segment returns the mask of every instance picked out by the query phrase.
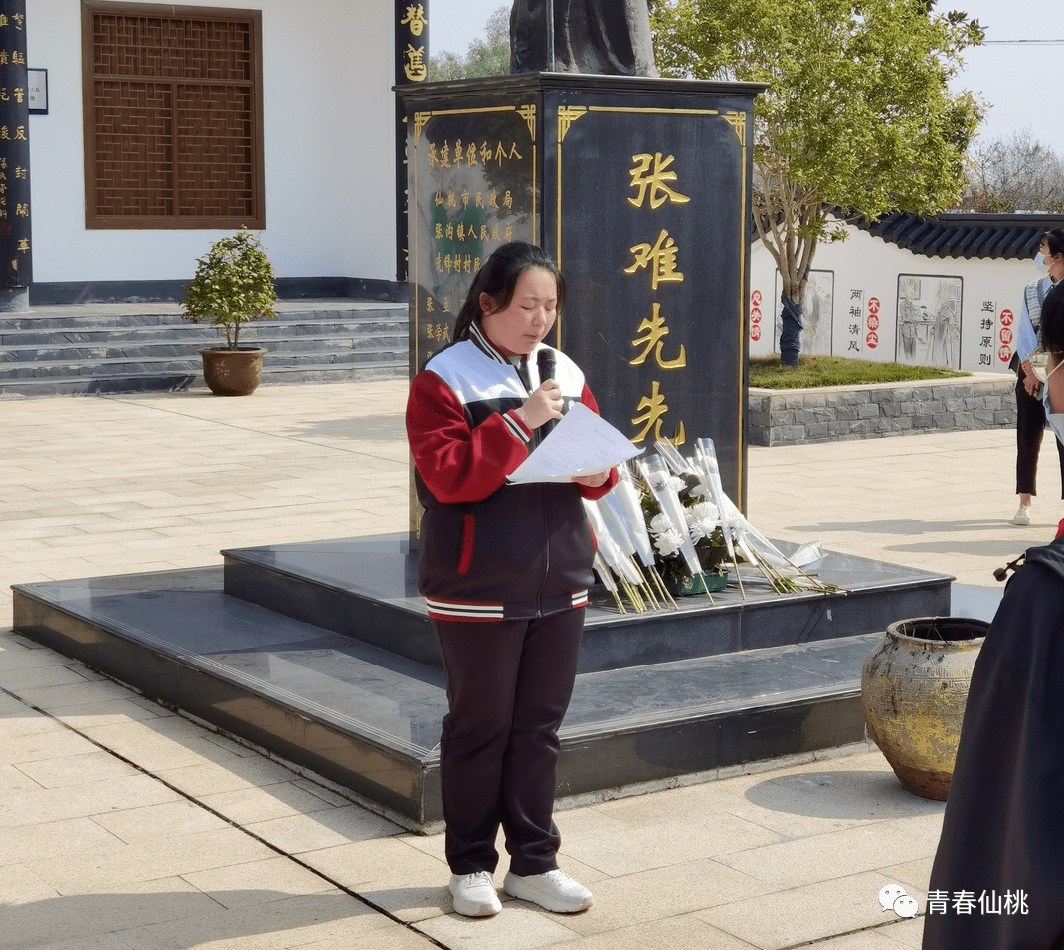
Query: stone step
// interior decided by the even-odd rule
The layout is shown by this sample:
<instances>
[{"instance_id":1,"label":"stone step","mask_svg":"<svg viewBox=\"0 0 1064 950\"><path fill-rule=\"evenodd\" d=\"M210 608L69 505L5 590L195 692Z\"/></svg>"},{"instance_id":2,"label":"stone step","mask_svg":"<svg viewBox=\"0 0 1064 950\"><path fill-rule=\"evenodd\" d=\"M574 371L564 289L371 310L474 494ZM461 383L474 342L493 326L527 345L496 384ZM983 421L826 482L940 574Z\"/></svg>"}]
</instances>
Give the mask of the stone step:
<instances>
[{"instance_id":1,"label":"stone step","mask_svg":"<svg viewBox=\"0 0 1064 950\"><path fill-rule=\"evenodd\" d=\"M679 597L677 610L621 614L602 588L593 590L581 648L580 671L587 672L822 641L879 631L898 618L943 615L949 611L952 577L827 551L819 563L808 569L842 589L836 593L776 594L756 569L742 565L743 589L735 582L712 596ZM223 551L226 593L299 621L345 635L416 662L436 665L439 661L434 634L417 591L417 557L410 553L406 535L378 538L295 543ZM794 546L779 542L780 549L790 553Z\"/></svg>"},{"instance_id":2,"label":"stone step","mask_svg":"<svg viewBox=\"0 0 1064 950\"><path fill-rule=\"evenodd\" d=\"M33 308L23 313L0 313L0 334L17 330L77 328L112 328L165 325L190 329L205 326L184 320L179 305L164 303L118 304L57 305ZM278 316L260 321L254 321L252 325L267 325L288 320L327 320L340 318L351 321L381 319L389 322L407 319L408 308L407 304L343 299L279 301L276 307Z\"/></svg>"},{"instance_id":3,"label":"stone step","mask_svg":"<svg viewBox=\"0 0 1064 950\"><path fill-rule=\"evenodd\" d=\"M221 569L206 569L21 585L14 588L14 628L21 634L86 664L182 711L348 789L352 796L418 832L434 832L441 823L438 741L447 699L441 670L223 594ZM880 633L580 673L561 735L558 796L612 797L699 777L719 769L841 747L865 741L859 681L863 662L883 638Z\"/></svg>"},{"instance_id":4,"label":"stone step","mask_svg":"<svg viewBox=\"0 0 1064 950\"><path fill-rule=\"evenodd\" d=\"M96 304L37 308L29 313L0 315L0 395L24 395L185 390L203 385L199 350L219 344L217 329L184 321L176 304ZM241 334L241 345L260 345L269 351L263 365L263 384L394 378L408 373L408 307L404 304L345 300L279 301L277 318L249 323Z\"/></svg>"},{"instance_id":5,"label":"stone step","mask_svg":"<svg viewBox=\"0 0 1064 950\"><path fill-rule=\"evenodd\" d=\"M214 327L203 325L180 326L160 324L110 328L106 327L86 328L21 329L0 332L0 354L30 352L39 347L75 345L86 346L149 345L164 343L202 347L225 339ZM254 342L258 340L321 339L336 337L362 338L382 335L406 336L406 320L384 319L330 320L310 318L249 324L240 333L241 344Z\"/></svg>"},{"instance_id":6,"label":"stone step","mask_svg":"<svg viewBox=\"0 0 1064 950\"><path fill-rule=\"evenodd\" d=\"M73 342L65 344L29 347L0 348L0 379L9 369L21 367L36 368L88 362L103 366L115 361L132 360L147 362L176 358L184 358L197 361L201 349L217 345L219 341L213 337L193 342L168 340L125 342L110 339L100 345ZM394 332L369 334L362 336L343 335L339 333L332 335L288 337L276 339L241 339L241 346L258 346L267 350L272 359L293 359L314 355L325 358L332 353L349 351L363 353L385 352L405 353L408 343L407 338Z\"/></svg>"}]
</instances>

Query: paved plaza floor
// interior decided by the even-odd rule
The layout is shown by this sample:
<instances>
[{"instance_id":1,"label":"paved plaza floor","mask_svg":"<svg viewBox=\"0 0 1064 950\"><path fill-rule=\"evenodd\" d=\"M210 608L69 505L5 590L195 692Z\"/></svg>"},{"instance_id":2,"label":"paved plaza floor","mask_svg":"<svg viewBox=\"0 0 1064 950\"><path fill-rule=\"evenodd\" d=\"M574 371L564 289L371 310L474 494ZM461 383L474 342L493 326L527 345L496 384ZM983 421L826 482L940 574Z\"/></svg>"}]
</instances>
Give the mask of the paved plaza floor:
<instances>
[{"instance_id":1,"label":"paved plaza floor","mask_svg":"<svg viewBox=\"0 0 1064 950\"><path fill-rule=\"evenodd\" d=\"M401 532L407 525L409 471L402 417L407 382L399 381L267 387L244 399L217 398L200 391L176 394L0 399L0 789L0 950L405 950L411 948L621 950L817 947L826 950L887 950L920 945L923 918L903 919L879 906L879 889L894 882L918 900L921 916L944 806L905 793L877 749L864 745L611 801L568 802L557 818L563 834L562 865L595 891L596 906L580 916L555 915L513 900L490 920L468 920L452 913L441 835L418 837L319 783L12 632L10 584L221 564L221 548ZM1057 496L1055 452L1046 438L1043 485L1029 528L1012 526L1014 433L1006 429L748 450L748 518L766 535L955 575L969 599L990 611L1001 590L991 573L1030 546L1051 540L1064 510Z\"/></svg>"}]
</instances>

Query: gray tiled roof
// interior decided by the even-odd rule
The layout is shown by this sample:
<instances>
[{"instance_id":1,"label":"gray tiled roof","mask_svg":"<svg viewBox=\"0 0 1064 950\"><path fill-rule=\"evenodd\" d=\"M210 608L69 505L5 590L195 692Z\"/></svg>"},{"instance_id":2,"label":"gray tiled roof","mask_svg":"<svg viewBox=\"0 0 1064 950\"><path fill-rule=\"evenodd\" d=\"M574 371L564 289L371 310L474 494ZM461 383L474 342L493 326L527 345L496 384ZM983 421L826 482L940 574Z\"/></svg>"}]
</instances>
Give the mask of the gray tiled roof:
<instances>
[{"instance_id":1,"label":"gray tiled roof","mask_svg":"<svg viewBox=\"0 0 1064 950\"><path fill-rule=\"evenodd\" d=\"M1036 252L1041 234L1052 228L1064 228L1064 215L1033 213L1001 214L949 213L924 217L901 213L892 213L876 221L859 220L856 225L877 237L918 254L930 257L1011 259L1032 257Z\"/></svg>"}]
</instances>

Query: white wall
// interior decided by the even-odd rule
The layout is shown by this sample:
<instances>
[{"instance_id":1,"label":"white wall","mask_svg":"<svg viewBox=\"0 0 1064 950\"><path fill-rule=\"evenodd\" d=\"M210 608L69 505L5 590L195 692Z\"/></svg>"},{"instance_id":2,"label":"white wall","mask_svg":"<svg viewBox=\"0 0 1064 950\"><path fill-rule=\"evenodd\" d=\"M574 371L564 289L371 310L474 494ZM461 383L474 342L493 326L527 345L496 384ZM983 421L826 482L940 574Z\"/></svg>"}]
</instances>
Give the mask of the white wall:
<instances>
[{"instance_id":1,"label":"white wall","mask_svg":"<svg viewBox=\"0 0 1064 950\"><path fill-rule=\"evenodd\" d=\"M372 0L257 0L254 6L234 0L196 0L194 5L262 9L263 29L266 227L261 236L279 277L340 276L395 280L395 133L393 4ZM81 7L79 0L27 0L28 66L48 69L49 115L30 115L31 197L34 280L38 282L185 279L192 275L196 260L224 230L87 230L85 226L84 147L82 104Z\"/></svg>"},{"instance_id":2,"label":"white wall","mask_svg":"<svg viewBox=\"0 0 1064 950\"><path fill-rule=\"evenodd\" d=\"M1031 259L1010 260L925 257L882 240L851 226L847 240L818 246L811 270L821 293L820 325L814 335L809 327L802 332L802 353L825 353L880 362L898 362L948 366L971 372L1005 372L1015 343L1015 327L1009 316L1018 317L1025 285L1040 276ZM770 252L757 239L751 251L751 298L748 312L751 356L767 356L778 351L780 281ZM912 302L912 309L928 308L929 320L910 333L910 354L899 337L899 293L912 292L918 286L923 294ZM960 320L954 336L943 323L936 339L936 290L944 291L952 285L960 295ZM825 305L829 288L831 305ZM878 328L873 313L878 310Z\"/></svg>"}]
</instances>

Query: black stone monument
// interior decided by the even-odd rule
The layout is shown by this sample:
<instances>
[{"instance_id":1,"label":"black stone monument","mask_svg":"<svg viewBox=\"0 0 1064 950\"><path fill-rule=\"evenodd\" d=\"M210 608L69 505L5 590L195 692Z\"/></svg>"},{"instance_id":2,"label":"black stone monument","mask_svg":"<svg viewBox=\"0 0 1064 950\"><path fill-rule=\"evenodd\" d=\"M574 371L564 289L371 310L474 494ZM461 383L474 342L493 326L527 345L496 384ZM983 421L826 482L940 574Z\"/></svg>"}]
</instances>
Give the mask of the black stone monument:
<instances>
[{"instance_id":1,"label":"black stone monument","mask_svg":"<svg viewBox=\"0 0 1064 950\"><path fill-rule=\"evenodd\" d=\"M756 85L540 72L397 88L408 117L408 184L410 204L411 374L450 340L454 320L478 266L501 244L515 239L541 244L557 258L570 289L552 341L571 354L584 370L606 418L639 445L652 449L655 438L668 438L682 448L702 436L715 440L725 491L745 508L746 298L753 99L763 87Z\"/></svg>"}]
</instances>

